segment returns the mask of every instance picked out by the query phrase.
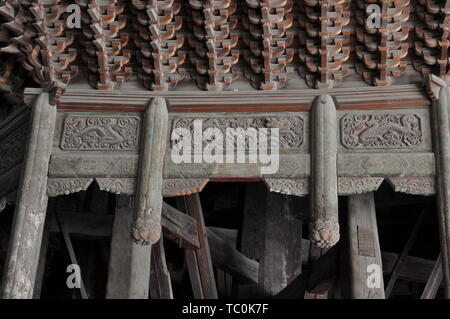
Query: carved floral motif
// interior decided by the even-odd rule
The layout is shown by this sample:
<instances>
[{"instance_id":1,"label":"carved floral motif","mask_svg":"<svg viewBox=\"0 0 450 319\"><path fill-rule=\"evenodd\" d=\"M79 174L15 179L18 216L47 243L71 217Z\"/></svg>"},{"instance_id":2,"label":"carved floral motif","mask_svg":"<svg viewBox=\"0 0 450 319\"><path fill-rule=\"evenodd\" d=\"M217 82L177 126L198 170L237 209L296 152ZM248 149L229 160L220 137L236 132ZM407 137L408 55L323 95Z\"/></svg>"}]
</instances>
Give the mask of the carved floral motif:
<instances>
[{"instance_id":1,"label":"carved floral motif","mask_svg":"<svg viewBox=\"0 0 450 319\"><path fill-rule=\"evenodd\" d=\"M140 119L136 117L107 117L71 116L67 116L65 120L65 125L61 142L61 148L65 150L125 150L129 151L136 150L138 145L138 136Z\"/></svg>"},{"instance_id":2,"label":"carved floral motif","mask_svg":"<svg viewBox=\"0 0 450 319\"><path fill-rule=\"evenodd\" d=\"M419 146L422 142L422 135L421 118L416 114L346 114L341 121L341 134L342 142L345 147L353 149L374 148L378 149L389 148L409 148Z\"/></svg>"}]
</instances>

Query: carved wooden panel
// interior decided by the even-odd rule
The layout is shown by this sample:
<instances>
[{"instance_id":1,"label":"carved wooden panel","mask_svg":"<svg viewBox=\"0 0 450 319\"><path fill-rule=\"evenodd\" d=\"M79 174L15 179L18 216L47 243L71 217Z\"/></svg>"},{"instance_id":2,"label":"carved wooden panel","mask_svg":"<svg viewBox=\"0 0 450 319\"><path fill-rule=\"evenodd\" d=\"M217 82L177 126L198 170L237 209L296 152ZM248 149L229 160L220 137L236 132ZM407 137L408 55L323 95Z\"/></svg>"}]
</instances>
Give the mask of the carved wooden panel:
<instances>
[{"instance_id":1,"label":"carved wooden panel","mask_svg":"<svg viewBox=\"0 0 450 319\"><path fill-rule=\"evenodd\" d=\"M289 116L284 117L275 116L265 117L243 117L239 118L233 117L220 117L198 118L185 117L174 119L172 127L173 131L177 128L185 128L190 130L193 137L194 131L194 120L201 120L203 131L209 128L215 128L221 131L225 137L227 127L228 128L241 128L245 130L249 128L279 128L279 144L281 149L287 149L298 148L302 146L304 141L304 119L300 116ZM204 140L204 144L208 141Z\"/></svg>"},{"instance_id":2,"label":"carved wooden panel","mask_svg":"<svg viewBox=\"0 0 450 319\"><path fill-rule=\"evenodd\" d=\"M371 113L365 114L347 114L341 120L341 137L342 143L346 148L355 149L363 149L410 148L420 146L423 140L423 136L420 116L416 114L393 114Z\"/></svg>"},{"instance_id":3,"label":"carved wooden panel","mask_svg":"<svg viewBox=\"0 0 450 319\"><path fill-rule=\"evenodd\" d=\"M138 145L140 119L136 117L83 116L68 115L65 119L63 132L61 140L61 148L65 150L122 150L133 151L137 149Z\"/></svg>"},{"instance_id":4,"label":"carved wooden panel","mask_svg":"<svg viewBox=\"0 0 450 319\"><path fill-rule=\"evenodd\" d=\"M117 194L123 194L134 195L136 190L136 180L133 178L96 178L96 182L101 190Z\"/></svg>"},{"instance_id":5,"label":"carved wooden panel","mask_svg":"<svg viewBox=\"0 0 450 319\"><path fill-rule=\"evenodd\" d=\"M55 197L61 195L67 195L69 194L87 190L87 189L94 179L90 178L49 178L47 182L47 196L51 197Z\"/></svg>"},{"instance_id":6,"label":"carved wooden panel","mask_svg":"<svg viewBox=\"0 0 450 319\"><path fill-rule=\"evenodd\" d=\"M400 192L415 195L423 195L427 196L436 194L435 185L435 178L431 176L429 177L391 177L387 179L389 183L394 189L396 192Z\"/></svg>"},{"instance_id":7,"label":"carved wooden panel","mask_svg":"<svg viewBox=\"0 0 450 319\"><path fill-rule=\"evenodd\" d=\"M359 194L376 191L381 184L385 178L376 178L378 177L371 178L367 177L367 178L362 177L360 178L338 177L338 194L342 196L346 196L350 195Z\"/></svg>"},{"instance_id":8,"label":"carved wooden panel","mask_svg":"<svg viewBox=\"0 0 450 319\"><path fill-rule=\"evenodd\" d=\"M309 193L309 179L305 178L294 178L290 179L272 178L265 178L264 181L269 189L270 191L288 195L305 196Z\"/></svg>"}]
</instances>

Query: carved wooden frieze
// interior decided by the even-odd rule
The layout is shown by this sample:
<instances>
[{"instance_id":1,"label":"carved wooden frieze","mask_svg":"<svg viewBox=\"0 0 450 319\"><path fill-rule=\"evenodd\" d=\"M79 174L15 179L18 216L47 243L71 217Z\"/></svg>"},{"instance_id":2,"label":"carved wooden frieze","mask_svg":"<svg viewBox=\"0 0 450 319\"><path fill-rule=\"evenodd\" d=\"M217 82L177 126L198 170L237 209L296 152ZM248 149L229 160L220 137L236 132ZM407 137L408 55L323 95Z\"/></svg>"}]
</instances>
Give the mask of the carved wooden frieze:
<instances>
[{"instance_id":1,"label":"carved wooden frieze","mask_svg":"<svg viewBox=\"0 0 450 319\"><path fill-rule=\"evenodd\" d=\"M96 182L101 190L117 194L126 194L131 195L135 194L136 188L136 180L133 178L96 178Z\"/></svg>"},{"instance_id":2,"label":"carved wooden frieze","mask_svg":"<svg viewBox=\"0 0 450 319\"><path fill-rule=\"evenodd\" d=\"M265 178L264 181L270 191L279 193L287 195L306 196L309 192L309 178L294 178L290 179L278 178Z\"/></svg>"},{"instance_id":3,"label":"carved wooden frieze","mask_svg":"<svg viewBox=\"0 0 450 319\"><path fill-rule=\"evenodd\" d=\"M346 148L353 149L367 149L412 148L421 145L423 138L421 123L421 117L416 114L391 114L375 113L373 114L346 114L341 120L341 137L342 143Z\"/></svg>"},{"instance_id":4,"label":"carved wooden frieze","mask_svg":"<svg viewBox=\"0 0 450 319\"><path fill-rule=\"evenodd\" d=\"M417 195L423 195L427 196L436 194L435 185L435 177L392 177L387 179L389 183L394 189L396 192L400 192L408 194Z\"/></svg>"},{"instance_id":5,"label":"carved wooden frieze","mask_svg":"<svg viewBox=\"0 0 450 319\"><path fill-rule=\"evenodd\" d=\"M385 178L366 178L364 177L360 178L338 177L338 195L345 196L357 194L368 193L366 192L376 191L381 184Z\"/></svg>"},{"instance_id":6,"label":"carved wooden frieze","mask_svg":"<svg viewBox=\"0 0 450 319\"><path fill-rule=\"evenodd\" d=\"M163 184L163 196L168 197L172 197L186 195L201 192L206 184L208 183L209 179L164 179Z\"/></svg>"},{"instance_id":7,"label":"carved wooden frieze","mask_svg":"<svg viewBox=\"0 0 450 319\"><path fill-rule=\"evenodd\" d=\"M135 151L138 147L140 119L137 117L132 117L118 116L114 117L102 116L78 116L70 115L65 118L64 128L61 140L61 148L64 150L98 150L105 151L110 150Z\"/></svg>"},{"instance_id":8,"label":"carved wooden frieze","mask_svg":"<svg viewBox=\"0 0 450 319\"><path fill-rule=\"evenodd\" d=\"M200 120L203 131L209 128L215 128L220 130L225 137L226 135L226 128L240 128L244 130L251 128L279 128L279 145L281 149L292 149L302 147L304 140L304 119L300 116L281 117L271 116L269 117L246 117L238 118L232 117L196 118L178 118L174 119L172 127L173 129L182 128L190 130L193 137L194 131L194 121ZM208 142L204 139L204 143Z\"/></svg>"},{"instance_id":9,"label":"carved wooden frieze","mask_svg":"<svg viewBox=\"0 0 450 319\"><path fill-rule=\"evenodd\" d=\"M47 197L55 197L61 195L67 195L69 194L87 190L93 180L92 178L49 178L47 184Z\"/></svg>"},{"instance_id":10,"label":"carved wooden frieze","mask_svg":"<svg viewBox=\"0 0 450 319\"><path fill-rule=\"evenodd\" d=\"M25 152L27 136L27 129L22 129L1 142L0 147L0 175L8 171L12 167L20 163L21 162Z\"/></svg>"}]
</instances>

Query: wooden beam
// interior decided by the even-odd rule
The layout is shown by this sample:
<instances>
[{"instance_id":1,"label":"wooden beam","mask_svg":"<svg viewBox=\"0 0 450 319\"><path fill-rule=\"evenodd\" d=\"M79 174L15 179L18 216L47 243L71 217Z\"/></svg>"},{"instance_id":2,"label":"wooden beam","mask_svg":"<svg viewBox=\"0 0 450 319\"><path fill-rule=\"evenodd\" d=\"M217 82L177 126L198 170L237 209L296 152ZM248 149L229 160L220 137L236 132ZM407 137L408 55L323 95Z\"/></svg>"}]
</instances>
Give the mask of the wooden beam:
<instances>
[{"instance_id":1,"label":"wooden beam","mask_svg":"<svg viewBox=\"0 0 450 319\"><path fill-rule=\"evenodd\" d=\"M52 151L56 118L56 108L49 103L49 93L42 93L37 98L32 108L31 120L25 157L23 162L22 173L13 223L6 262L5 273L3 277L2 294L3 298L8 299L16 298L20 299L25 298L29 299L33 297L34 287L38 265L47 206L46 188L50 156Z\"/></svg>"},{"instance_id":2,"label":"wooden beam","mask_svg":"<svg viewBox=\"0 0 450 319\"><path fill-rule=\"evenodd\" d=\"M352 195L348 197L348 234L349 246L351 290L350 289L351 297L357 299L385 299L382 271L382 263L378 232L373 191L365 194ZM369 287L368 282L373 272L378 270L379 281L374 283L374 287ZM371 270L372 264L375 268Z\"/></svg>"},{"instance_id":3,"label":"wooden beam","mask_svg":"<svg viewBox=\"0 0 450 319\"><path fill-rule=\"evenodd\" d=\"M171 281L170 274L167 267L164 248L163 237L161 237L159 241L154 245L152 246L152 250L150 282L150 294L152 299L173 299L173 294Z\"/></svg>"},{"instance_id":4,"label":"wooden beam","mask_svg":"<svg viewBox=\"0 0 450 319\"><path fill-rule=\"evenodd\" d=\"M440 253L433 268L433 270L428 280L423 292L421 296L421 299L434 299L440 286L441 286L443 277L442 268L442 264L441 255Z\"/></svg>"},{"instance_id":5,"label":"wooden beam","mask_svg":"<svg viewBox=\"0 0 450 319\"><path fill-rule=\"evenodd\" d=\"M228 241L210 228L207 228L207 235L210 246L211 256L212 261L215 266L229 273L247 280L252 283L258 283L259 271L259 263L243 255L227 242Z\"/></svg>"},{"instance_id":6,"label":"wooden beam","mask_svg":"<svg viewBox=\"0 0 450 319\"><path fill-rule=\"evenodd\" d=\"M185 195L186 210L190 216L197 220L197 228L200 246L200 248L196 250L196 254L199 270L204 298L209 299L217 299L218 297L210 251L207 235L207 231L204 220L200 200L199 194Z\"/></svg>"},{"instance_id":7,"label":"wooden beam","mask_svg":"<svg viewBox=\"0 0 450 319\"><path fill-rule=\"evenodd\" d=\"M387 286L385 292L386 297L388 298L392 291L396 281L398 277L400 267L404 260L408 254L417 236L421 226L426 210L427 209L423 208L418 217L409 237L400 255L392 272Z\"/></svg>"},{"instance_id":8,"label":"wooden beam","mask_svg":"<svg viewBox=\"0 0 450 319\"><path fill-rule=\"evenodd\" d=\"M133 199L129 196L121 195L117 197L111 243L106 299L148 299L150 278L151 246L142 246L133 242L130 235L130 229L132 224L134 204Z\"/></svg>"}]
</instances>

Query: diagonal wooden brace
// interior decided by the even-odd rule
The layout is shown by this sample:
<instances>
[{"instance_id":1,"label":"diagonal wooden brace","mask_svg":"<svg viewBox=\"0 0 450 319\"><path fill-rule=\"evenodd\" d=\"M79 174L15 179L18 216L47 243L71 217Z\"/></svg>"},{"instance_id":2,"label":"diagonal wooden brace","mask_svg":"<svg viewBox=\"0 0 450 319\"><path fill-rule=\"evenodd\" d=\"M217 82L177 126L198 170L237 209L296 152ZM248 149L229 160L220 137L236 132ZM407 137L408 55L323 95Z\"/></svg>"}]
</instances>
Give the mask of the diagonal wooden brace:
<instances>
[{"instance_id":1,"label":"diagonal wooden brace","mask_svg":"<svg viewBox=\"0 0 450 319\"><path fill-rule=\"evenodd\" d=\"M168 126L168 113L165 99L160 97L155 97L147 108L144 117L144 122L142 135L142 143L140 153L140 158L137 183L136 199L135 218L132 227L132 236L136 243L143 245L153 244L157 242L161 235L161 219L164 159Z\"/></svg>"},{"instance_id":2,"label":"diagonal wooden brace","mask_svg":"<svg viewBox=\"0 0 450 319\"><path fill-rule=\"evenodd\" d=\"M338 218L337 163L337 118L335 105L331 96L327 95L320 95L315 100L312 108L311 137L311 158L312 167L311 176L311 210L310 237L313 243L322 248L329 248L336 244L340 238Z\"/></svg>"}]
</instances>

